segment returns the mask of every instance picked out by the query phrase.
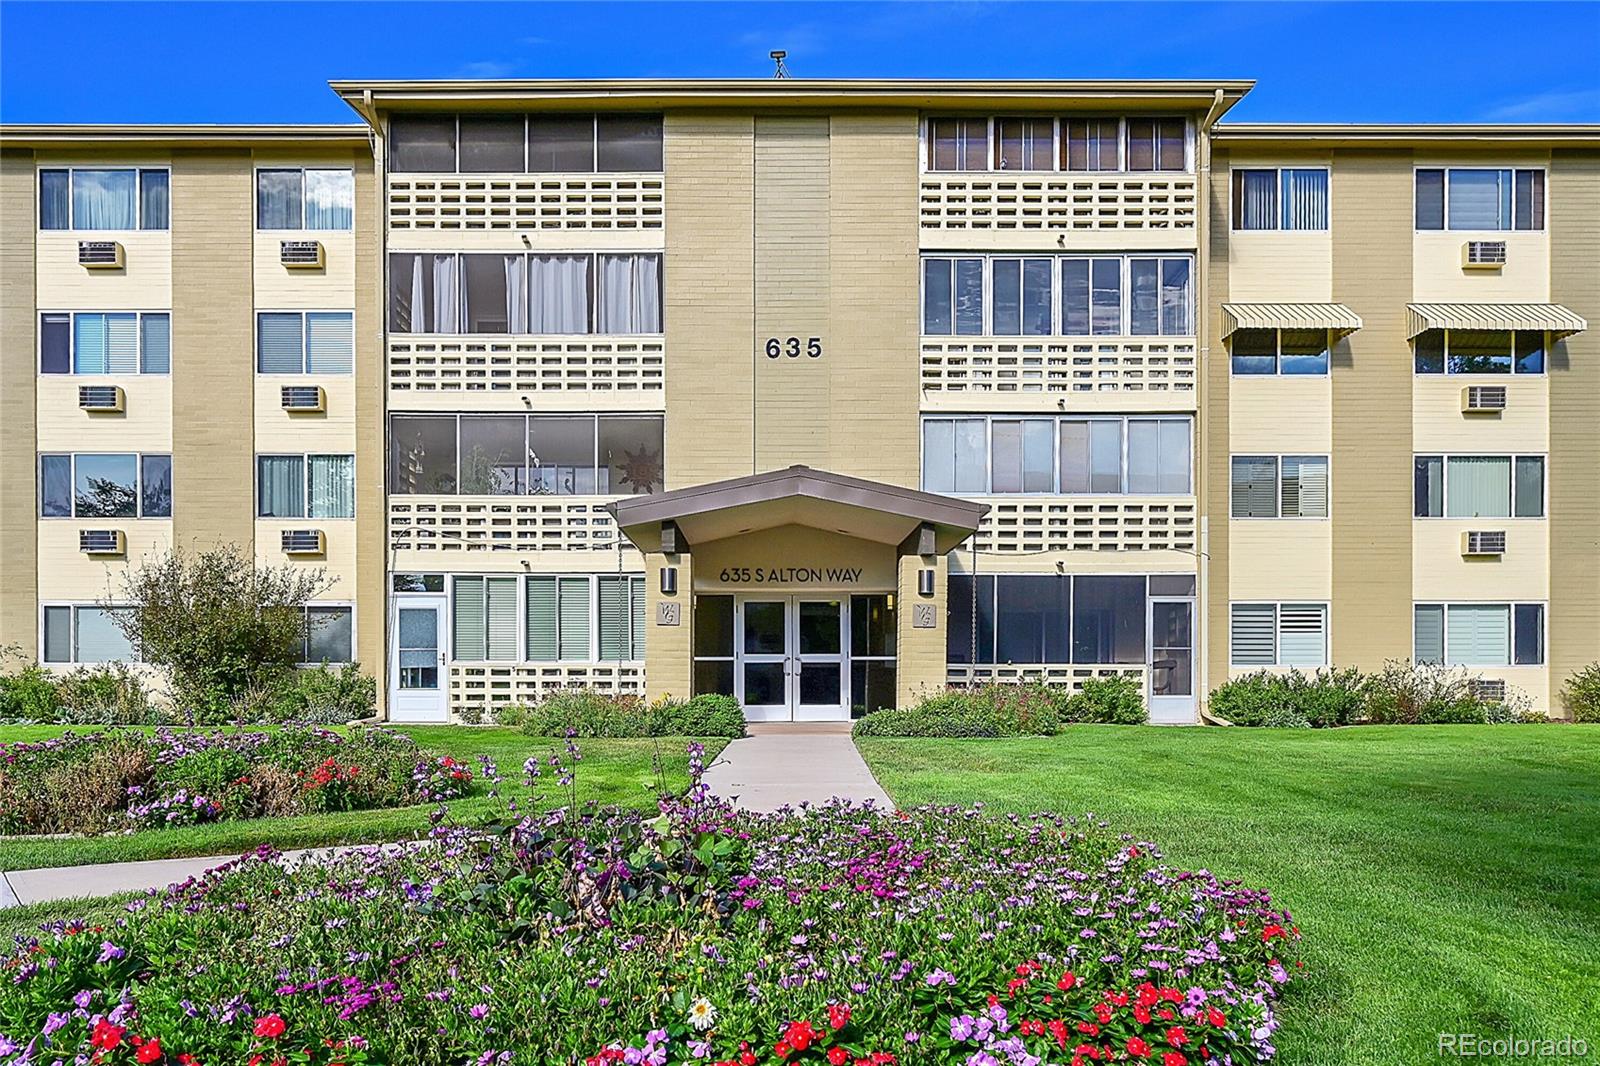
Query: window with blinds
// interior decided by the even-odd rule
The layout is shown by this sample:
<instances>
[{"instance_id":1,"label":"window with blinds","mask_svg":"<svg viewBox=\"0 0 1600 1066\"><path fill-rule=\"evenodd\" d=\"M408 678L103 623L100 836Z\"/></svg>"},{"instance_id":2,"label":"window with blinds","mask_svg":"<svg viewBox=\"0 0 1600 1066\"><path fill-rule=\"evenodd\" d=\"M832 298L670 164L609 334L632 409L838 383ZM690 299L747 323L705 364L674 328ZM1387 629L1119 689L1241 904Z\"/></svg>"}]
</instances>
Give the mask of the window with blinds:
<instances>
[{"instance_id":1,"label":"window with blinds","mask_svg":"<svg viewBox=\"0 0 1600 1066\"><path fill-rule=\"evenodd\" d=\"M1545 458L1538 455L1422 455L1414 457L1414 517L1481 518L1542 518L1545 513Z\"/></svg>"},{"instance_id":2,"label":"window with blinds","mask_svg":"<svg viewBox=\"0 0 1600 1066\"><path fill-rule=\"evenodd\" d=\"M1474 666L1541 665L1544 661L1544 605L1539 603L1437 604L1416 604L1414 611L1414 659L1419 662Z\"/></svg>"},{"instance_id":3,"label":"window with blinds","mask_svg":"<svg viewBox=\"0 0 1600 1066\"><path fill-rule=\"evenodd\" d=\"M457 661L512 661L518 658L517 616L517 578L465 576L455 578L453 584L453 655Z\"/></svg>"},{"instance_id":4,"label":"window with blinds","mask_svg":"<svg viewBox=\"0 0 1600 1066\"><path fill-rule=\"evenodd\" d=\"M264 312L257 315L257 369L260 374L350 374L353 369L353 315L348 312Z\"/></svg>"},{"instance_id":5,"label":"window with blinds","mask_svg":"<svg viewBox=\"0 0 1600 1066\"><path fill-rule=\"evenodd\" d=\"M532 661L587 661L590 657L590 579L586 577L563 577L539 575L526 578L527 594L526 620L527 640L527 660Z\"/></svg>"},{"instance_id":6,"label":"window with blinds","mask_svg":"<svg viewBox=\"0 0 1600 1066\"><path fill-rule=\"evenodd\" d=\"M1328 458L1324 456L1283 456L1281 462L1281 513L1283 517L1324 518L1328 513Z\"/></svg>"},{"instance_id":7,"label":"window with blinds","mask_svg":"<svg viewBox=\"0 0 1600 1066\"><path fill-rule=\"evenodd\" d=\"M598 630L599 656L601 660L642 660L644 656L644 633L645 586L643 576L623 575L603 575L598 578Z\"/></svg>"},{"instance_id":8,"label":"window with blinds","mask_svg":"<svg viewBox=\"0 0 1600 1066\"><path fill-rule=\"evenodd\" d=\"M1328 514L1328 456L1233 456L1231 462L1231 515L1235 518L1325 518Z\"/></svg>"},{"instance_id":9,"label":"window with blinds","mask_svg":"<svg viewBox=\"0 0 1600 1066\"><path fill-rule=\"evenodd\" d=\"M1269 667L1274 666L1301 667L1319 667L1327 664L1327 606L1323 604L1295 603L1250 603L1232 605L1230 616L1230 664L1237 666Z\"/></svg>"},{"instance_id":10,"label":"window with blinds","mask_svg":"<svg viewBox=\"0 0 1600 1066\"><path fill-rule=\"evenodd\" d=\"M1278 462L1276 456L1233 456L1231 463L1231 517L1236 518L1278 518Z\"/></svg>"}]
</instances>

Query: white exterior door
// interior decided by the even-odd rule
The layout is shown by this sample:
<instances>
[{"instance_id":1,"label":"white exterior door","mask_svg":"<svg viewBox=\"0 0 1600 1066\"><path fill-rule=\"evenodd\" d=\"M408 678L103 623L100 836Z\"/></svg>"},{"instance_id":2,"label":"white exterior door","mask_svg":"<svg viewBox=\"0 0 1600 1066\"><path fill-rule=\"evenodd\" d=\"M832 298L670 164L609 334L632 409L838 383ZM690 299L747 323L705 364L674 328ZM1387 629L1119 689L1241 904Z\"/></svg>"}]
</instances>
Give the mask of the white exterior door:
<instances>
[{"instance_id":1,"label":"white exterior door","mask_svg":"<svg viewBox=\"0 0 1600 1066\"><path fill-rule=\"evenodd\" d=\"M771 596L763 598L743 598L736 602L736 647L735 693L748 721L787 721L792 719L790 700L790 675L792 660L789 619L791 604L788 597Z\"/></svg>"},{"instance_id":2,"label":"white exterior door","mask_svg":"<svg viewBox=\"0 0 1600 1066\"><path fill-rule=\"evenodd\" d=\"M791 631L793 644L792 693L792 718L797 721L846 721L850 718L847 645L846 599L810 599L796 596L791 611Z\"/></svg>"},{"instance_id":3,"label":"white exterior door","mask_svg":"<svg viewBox=\"0 0 1600 1066\"><path fill-rule=\"evenodd\" d=\"M405 595L396 597L391 637L392 657L389 694L388 718L396 722L448 722L447 675L444 647L446 601L443 596Z\"/></svg>"},{"instance_id":4,"label":"white exterior door","mask_svg":"<svg viewBox=\"0 0 1600 1066\"><path fill-rule=\"evenodd\" d=\"M848 665L848 601L844 598L825 599L815 596L772 595L740 598L736 603L735 692L748 721L847 721L850 717Z\"/></svg>"},{"instance_id":5,"label":"white exterior door","mask_svg":"<svg viewBox=\"0 0 1600 1066\"><path fill-rule=\"evenodd\" d=\"M1189 599L1152 599L1149 604L1148 646L1150 653L1148 702L1151 722L1159 724L1193 724L1196 720L1194 681L1193 601Z\"/></svg>"}]
</instances>

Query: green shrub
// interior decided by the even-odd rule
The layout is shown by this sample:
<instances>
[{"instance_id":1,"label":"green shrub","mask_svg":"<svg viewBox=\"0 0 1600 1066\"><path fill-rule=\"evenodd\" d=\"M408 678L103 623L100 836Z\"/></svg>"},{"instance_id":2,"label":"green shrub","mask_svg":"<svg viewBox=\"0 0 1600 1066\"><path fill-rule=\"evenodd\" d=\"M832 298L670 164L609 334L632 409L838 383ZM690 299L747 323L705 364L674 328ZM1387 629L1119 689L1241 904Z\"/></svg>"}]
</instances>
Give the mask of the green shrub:
<instances>
[{"instance_id":1,"label":"green shrub","mask_svg":"<svg viewBox=\"0 0 1600 1066\"><path fill-rule=\"evenodd\" d=\"M523 725L530 712L530 708L524 704L516 703L495 704L492 711L492 719L497 725L516 727Z\"/></svg>"},{"instance_id":2,"label":"green shrub","mask_svg":"<svg viewBox=\"0 0 1600 1066\"><path fill-rule=\"evenodd\" d=\"M1464 667L1450 667L1439 664L1391 660L1377 673L1368 678L1364 709L1367 720L1376 724L1455 724L1482 723L1487 720L1486 703L1475 696L1471 688L1472 673Z\"/></svg>"},{"instance_id":3,"label":"green shrub","mask_svg":"<svg viewBox=\"0 0 1600 1066\"><path fill-rule=\"evenodd\" d=\"M554 737L572 734L580 738L603 737L702 736L743 737L745 720L736 700L727 696L703 694L686 701L663 700L647 707L638 696L606 694L584 689L553 692L534 707L511 712L511 716L519 721L523 732L535 736Z\"/></svg>"},{"instance_id":4,"label":"green shrub","mask_svg":"<svg viewBox=\"0 0 1600 1066\"><path fill-rule=\"evenodd\" d=\"M1209 704L1211 713L1236 725L1251 727L1285 723L1293 726L1302 721L1313 727L1346 726L1360 717L1366 698L1366 682L1357 669L1320 669L1310 676L1296 669L1283 673L1261 670L1226 682L1212 692Z\"/></svg>"},{"instance_id":5,"label":"green shrub","mask_svg":"<svg viewBox=\"0 0 1600 1066\"><path fill-rule=\"evenodd\" d=\"M677 736L738 738L744 736L745 725L743 713L736 699L728 695L702 694L685 701L662 700L651 706L648 713L649 728L651 736Z\"/></svg>"},{"instance_id":6,"label":"green shrub","mask_svg":"<svg viewBox=\"0 0 1600 1066\"><path fill-rule=\"evenodd\" d=\"M71 724L138 725L159 724L165 717L152 705L143 680L134 669L123 663L105 663L89 668L64 672L55 681L61 705L59 721Z\"/></svg>"},{"instance_id":7,"label":"green shrub","mask_svg":"<svg viewBox=\"0 0 1600 1066\"><path fill-rule=\"evenodd\" d=\"M1567 679L1562 691L1563 702L1568 713L1574 722L1585 723L1600 723L1600 661L1588 665Z\"/></svg>"},{"instance_id":8,"label":"green shrub","mask_svg":"<svg viewBox=\"0 0 1600 1066\"><path fill-rule=\"evenodd\" d=\"M910 708L875 711L858 720L852 731L859 736L962 737L1007 737L1027 735L1052 735L1060 731L1064 708L1071 697L1068 689L1033 683L1021 684L990 683L969 688L950 688L923 698Z\"/></svg>"},{"instance_id":9,"label":"green shrub","mask_svg":"<svg viewBox=\"0 0 1600 1066\"><path fill-rule=\"evenodd\" d=\"M357 719L369 717L374 713L376 701L376 680L360 670L358 664L349 664L342 667L308 667L288 672L275 688L268 713L271 721L324 725L342 725Z\"/></svg>"},{"instance_id":10,"label":"green shrub","mask_svg":"<svg viewBox=\"0 0 1600 1066\"><path fill-rule=\"evenodd\" d=\"M1270 709L1261 725L1268 728L1311 728L1313 723L1293 707L1281 705Z\"/></svg>"},{"instance_id":11,"label":"green shrub","mask_svg":"<svg viewBox=\"0 0 1600 1066\"><path fill-rule=\"evenodd\" d=\"M1078 691L1066 701L1064 720L1073 723L1127 724L1144 724L1149 720L1142 685L1132 678L1124 676L1088 678Z\"/></svg>"},{"instance_id":12,"label":"green shrub","mask_svg":"<svg viewBox=\"0 0 1600 1066\"><path fill-rule=\"evenodd\" d=\"M23 722L54 723L59 720L61 702L57 683L47 671L37 666L27 665L12 674L0 675L0 722Z\"/></svg>"},{"instance_id":13,"label":"green shrub","mask_svg":"<svg viewBox=\"0 0 1600 1066\"><path fill-rule=\"evenodd\" d=\"M928 737L989 738L1001 736L999 725L992 715L953 703L925 702L911 708L882 710L870 713L855 722L852 734L858 737Z\"/></svg>"}]
</instances>

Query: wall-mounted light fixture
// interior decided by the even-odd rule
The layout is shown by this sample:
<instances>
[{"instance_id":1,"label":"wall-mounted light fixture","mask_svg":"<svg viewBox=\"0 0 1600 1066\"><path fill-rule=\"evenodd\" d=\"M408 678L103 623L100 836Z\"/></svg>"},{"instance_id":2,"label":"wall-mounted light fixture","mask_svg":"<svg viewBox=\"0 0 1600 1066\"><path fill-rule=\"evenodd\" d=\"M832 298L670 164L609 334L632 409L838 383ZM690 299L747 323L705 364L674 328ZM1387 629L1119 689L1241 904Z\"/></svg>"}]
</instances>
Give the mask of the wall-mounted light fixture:
<instances>
[{"instance_id":1,"label":"wall-mounted light fixture","mask_svg":"<svg viewBox=\"0 0 1600 1066\"><path fill-rule=\"evenodd\" d=\"M663 595L675 595L677 591L677 567L668 566L662 568L660 572L660 590Z\"/></svg>"},{"instance_id":2,"label":"wall-mounted light fixture","mask_svg":"<svg viewBox=\"0 0 1600 1066\"><path fill-rule=\"evenodd\" d=\"M918 570L918 591L921 596L933 596L935 588L935 570L926 568Z\"/></svg>"}]
</instances>

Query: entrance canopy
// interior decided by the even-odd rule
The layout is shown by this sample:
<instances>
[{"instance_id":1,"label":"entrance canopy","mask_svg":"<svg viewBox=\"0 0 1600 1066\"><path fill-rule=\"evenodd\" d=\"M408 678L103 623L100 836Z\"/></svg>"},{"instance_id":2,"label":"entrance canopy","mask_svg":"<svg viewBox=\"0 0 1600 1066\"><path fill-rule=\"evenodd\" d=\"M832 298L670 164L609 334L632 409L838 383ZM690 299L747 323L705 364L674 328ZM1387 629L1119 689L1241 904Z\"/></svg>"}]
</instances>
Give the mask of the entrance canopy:
<instances>
[{"instance_id":1,"label":"entrance canopy","mask_svg":"<svg viewBox=\"0 0 1600 1066\"><path fill-rule=\"evenodd\" d=\"M796 465L785 469L660 493L623 499L607 505L622 532L643 552L686 551L692 545L783 526L798 525L888 545L900 545L916 534L920 541L916 554L944 554L970 536L990 507L984 503L944 496ZM669 524L676 529L667 536L681 539L670 548L663 545L663 528Z\"/></svg>"}]
</instances>

